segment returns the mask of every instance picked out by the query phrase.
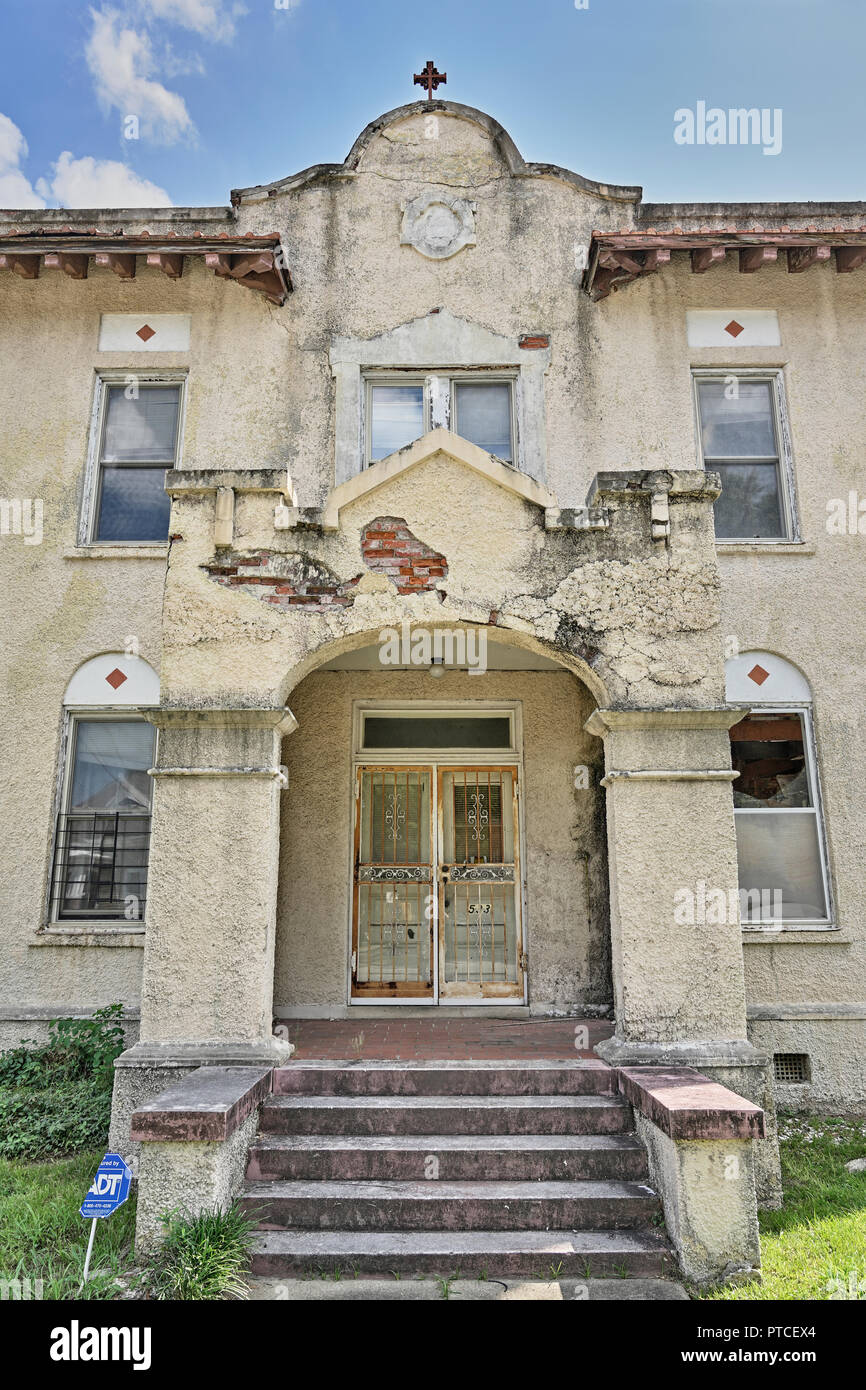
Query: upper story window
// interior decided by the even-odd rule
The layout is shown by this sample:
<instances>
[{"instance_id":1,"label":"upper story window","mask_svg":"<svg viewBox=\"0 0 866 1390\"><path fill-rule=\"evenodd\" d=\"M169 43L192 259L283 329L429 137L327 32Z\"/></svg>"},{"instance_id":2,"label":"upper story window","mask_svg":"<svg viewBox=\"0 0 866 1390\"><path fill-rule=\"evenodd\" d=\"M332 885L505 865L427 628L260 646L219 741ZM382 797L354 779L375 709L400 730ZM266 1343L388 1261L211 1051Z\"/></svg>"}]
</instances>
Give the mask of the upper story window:
<instances>
[{"instance_id":1,"label":"upper story window","mask_svg":"<svg viewBox=\"0 0 866 1390\"><path fill-rule=\"evenodd\" d=\"M784 418L781 374L730 369L724 372L698 372L694 373L700 453L704 469L720 473L723 491L715 505L716 540L787 540L796 538L790 462Z\"/></svg>"},{"instance_id":2,"label":"upper story window","mask_svg":"<svg viewBox=\"0 0 866 1390\"><path fill-rule=\"evenodd\" d=\"M393 384L383 382L369 383L369 430L368 462L374 462L388 456L426 433L426 414L425 391L422 383Z\"/></svg>"},{"instance_id":3,"label":"upper story window","mask_svg":"<svg viewBox=\"0 0 866 1390\"><path fill-rule=\"evenodd\" d=\"M90 490L91 507L85 540L94 543L164 543L168 537L170 501L165 489L165 471L178 465L183 385L181 381L152 378L145 380L129 374L116 380L103 376L99 381Z\"/></svg>"},{"instance_id":4,"label":"upper story window","mask_svg":"<svg viewBox=\"0 0 866 1390\"><path fill-rule=\"evenodd\" d=\"M506 462L513 463L513 387L511 382L496 381L484 382L461 380L453 381L451 399L452 429L464 438Z\"/></svg>"},{"instance_id":5,"label":"upper story window","mask_svg":"<svg viewBox=\"0 0 866 1390\"><path fill-rule=\"evenodd\" d=\"M499 376L481 381L476 372L469 378L434 375L410 376L401 373L397 379L378 375L367 376L367 466L410 444L430 429L442 425L506 463L513 464L515 455L514 379Z\"/></svg>"}]
</instances>

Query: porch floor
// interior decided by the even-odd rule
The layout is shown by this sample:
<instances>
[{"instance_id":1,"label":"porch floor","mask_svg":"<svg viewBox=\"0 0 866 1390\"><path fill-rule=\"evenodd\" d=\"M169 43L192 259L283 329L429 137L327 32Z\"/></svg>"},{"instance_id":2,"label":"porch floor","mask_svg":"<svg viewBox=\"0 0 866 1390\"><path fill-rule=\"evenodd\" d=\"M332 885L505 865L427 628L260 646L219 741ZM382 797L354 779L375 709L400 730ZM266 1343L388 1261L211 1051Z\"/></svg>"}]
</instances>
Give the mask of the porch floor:
<instances>
[{"instance_id":1,"label":"porch floor","mask_svg":"<svg viewBox=\"0 0 866 1390\"><path fill-rule=\"evenodd\" d=\"M608 1020L571 1018L563 1019L460 1019L378 1018L342 1020L294 1019L287 1023L289 1041L296 1047L291 1061L310 1060L507 1060L562 1060L594 1057L593 1046L612 1035L614 1025ZM587 1029L588 1048L576 1048L576 1029Z\"/></svg>"}]
</instances>

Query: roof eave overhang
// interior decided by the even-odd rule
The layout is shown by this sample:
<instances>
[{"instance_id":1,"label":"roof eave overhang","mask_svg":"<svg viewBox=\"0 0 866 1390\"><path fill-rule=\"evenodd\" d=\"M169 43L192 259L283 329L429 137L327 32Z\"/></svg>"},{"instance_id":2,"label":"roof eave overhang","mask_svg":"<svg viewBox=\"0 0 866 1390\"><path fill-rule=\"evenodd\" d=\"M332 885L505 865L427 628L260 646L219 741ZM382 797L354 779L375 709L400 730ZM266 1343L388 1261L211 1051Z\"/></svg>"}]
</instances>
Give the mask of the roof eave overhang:
<instances>
[{"instance_id":1,"label":"roof eave overhang","mask_svg":"<svg viewBox=\"0 0 866 1390\"><path fill-rule=\"evenodd\" d=\"M660 230L653 228L592 233L589 263L583 279L583 287L593 300L600 300L636 280L663 270L677 253L689 254L692 273L701 274L736 254L740 274L754 273L778 262L783 252L789 273L801 273L817 265L834 261L837 273L853 272L866 262L866 227L817 226L813 224L802 228L741 228L735 227L689 230L679 228Z\"/></svg>"},{"instance_id":2,"label":"roof eave overhang","mask_svg":"<svg viewBox=\"0 0 866 1390\"><path fill-rule=\"evenodd\" d=\"M58 271L75 280L87 279L91 269L112 271L120 280L133 280L142 258L146 267L159 270L171 280L181 280L187 258L202 258L215 275L261 293L272 303L282 306L294 287L279 233L235 235L224 233L106 233L98 228L77 228L66 226L0 232L0 270L8 270L27 280L37 280L43 272Z\"/></svg>"}]
</instances>

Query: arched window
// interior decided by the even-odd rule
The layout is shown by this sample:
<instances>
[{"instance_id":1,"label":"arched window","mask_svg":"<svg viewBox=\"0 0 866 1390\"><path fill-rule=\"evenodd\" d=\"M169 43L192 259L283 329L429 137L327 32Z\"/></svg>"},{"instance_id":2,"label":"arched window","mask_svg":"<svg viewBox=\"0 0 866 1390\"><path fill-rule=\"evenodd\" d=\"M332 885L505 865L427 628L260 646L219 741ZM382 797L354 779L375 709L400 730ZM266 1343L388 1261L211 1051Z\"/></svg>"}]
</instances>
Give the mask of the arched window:
<instances>
[{"instance_id":1,"label":"arched window","mask_svg":"<svg viewBox=\"0 0 866 1390\"><path fill-rule=\"evenodd\" d=\"M139 708L159 704L159 684L157 675L142 657L108 653L90 659L75 672L64 695L64 752L59 811L56 829L49 921L83 920L122 921L126 927L143 922L146 894L152 783L147 771L153 766L156 729L140 715Z\"/></svg>"},{"instance_id":2,"label":"arched window","mask_svg":"<svg viewBox=\"0 0 866 1390\"><path fill-rule=\"evenodd\" d=\"M726 667L727 702L748 711L730 730L732 766L740 774L733 784L742 925L769 928L831 925L829 881L813 730L810 685L802 673L787 660L769 652L749 651L729 660Z\"/></svg>"}]
</instances>

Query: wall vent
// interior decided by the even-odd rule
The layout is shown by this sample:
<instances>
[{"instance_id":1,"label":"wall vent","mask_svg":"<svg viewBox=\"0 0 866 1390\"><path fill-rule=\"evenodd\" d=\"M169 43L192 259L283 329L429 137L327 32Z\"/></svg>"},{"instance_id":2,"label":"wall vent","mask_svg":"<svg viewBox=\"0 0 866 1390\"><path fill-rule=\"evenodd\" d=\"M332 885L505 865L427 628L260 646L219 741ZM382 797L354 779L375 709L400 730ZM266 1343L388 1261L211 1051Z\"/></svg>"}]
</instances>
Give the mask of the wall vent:
<instances>
[{"instance_id":1,"label":"wall vent","mask_svg":"<svg viewBox=\"0 0 866 1390\"><path fill-rule=\"evenodd\" d=\"M799 1084L808 1082L810 1078L809 1058L807 1054L785 1053L774 1054L774 1075L776 1083Z\"/></svg>"}]
</instances>

